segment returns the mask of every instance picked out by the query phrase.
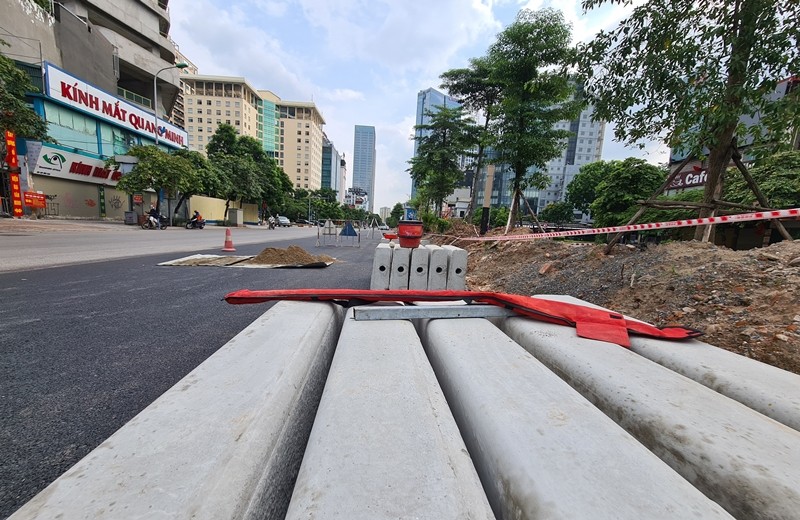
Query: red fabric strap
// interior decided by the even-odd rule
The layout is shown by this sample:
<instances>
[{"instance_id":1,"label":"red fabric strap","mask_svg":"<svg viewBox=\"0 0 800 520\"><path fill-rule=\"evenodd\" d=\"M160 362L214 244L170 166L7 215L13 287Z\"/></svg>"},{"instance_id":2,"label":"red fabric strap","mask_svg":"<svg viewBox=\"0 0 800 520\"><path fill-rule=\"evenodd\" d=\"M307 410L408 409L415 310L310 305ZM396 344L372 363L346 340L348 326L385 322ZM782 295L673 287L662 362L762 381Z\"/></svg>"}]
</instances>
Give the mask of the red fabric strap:
<instances>
[{"instance_id":1,"label":"red fabric strap","mask_svg":"<svg viewBox=\"0 0 800 520\"><path fill-rule=\"evenodd\" d=\"M278 300L317 301L358 300L368 302L391 301L405 302L458 301L478 302L510 309L520 315L552 323L575 327L578 336L617 344L626 347L630 346L629 333L637 334L662 339L676 340L694 338L703 334L699 331L679 326L660 328L644 323L627 319L618 313L577 304L503 293L462 291L363 290L357 289L249 290L245 289L226 294L225 299L229 304L247 304Z\"/></svg>"}]
</instances>

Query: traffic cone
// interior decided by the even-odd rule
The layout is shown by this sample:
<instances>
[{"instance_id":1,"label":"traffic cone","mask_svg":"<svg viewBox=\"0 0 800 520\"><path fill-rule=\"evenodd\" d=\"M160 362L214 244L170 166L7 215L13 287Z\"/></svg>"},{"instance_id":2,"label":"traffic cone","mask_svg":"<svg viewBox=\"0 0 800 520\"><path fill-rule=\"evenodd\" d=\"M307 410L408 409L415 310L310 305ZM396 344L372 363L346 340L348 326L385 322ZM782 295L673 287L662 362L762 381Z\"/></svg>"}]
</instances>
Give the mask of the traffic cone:
<instances>
[{"instance_id":1,"label":"traffic cone","mask_svg":"<svg viewBox=\"0 0 800 520\"><path fill-rule=\"evenodd\" d=\"M222 249L223 252L235 252L236 250L233 245L232 238L231 230L230 229L226 229L225 241L224 246Z\"/></svg>"}]
</instances>

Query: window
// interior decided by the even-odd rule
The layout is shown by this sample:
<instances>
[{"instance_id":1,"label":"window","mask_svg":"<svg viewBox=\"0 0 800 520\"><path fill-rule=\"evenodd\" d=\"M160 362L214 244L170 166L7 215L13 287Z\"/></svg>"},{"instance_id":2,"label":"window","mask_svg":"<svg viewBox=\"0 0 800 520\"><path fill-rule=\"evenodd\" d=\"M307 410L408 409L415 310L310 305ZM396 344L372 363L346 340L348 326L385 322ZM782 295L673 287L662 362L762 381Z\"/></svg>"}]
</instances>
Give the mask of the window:
<instances>
[{"instance_id":1,"label":"window","mask_svg":"<svg viewBox=\"0 0 800 520\"><path fill-rule=\"evenodd\" d=\"M231 115L231 111L230 110L226 110L225 113L226 116L230 116Z\"/></svg>"},{"instance_id":2,"label":"window","mask_svg":"<svg viewBox=\"0 0 800 520\"><path fill-rule=\"evenodd\" d=\"M188 108L187 112L190 114L194 113L193 112L193 108Z\"/></svg>"},{"instance_id":3,"label":"window","mask_svg":"<svg viewBox=\"0 0 800 520\"><path fill-rule=\"evenodd\" d=\"M198 131L197 129L198 132L203 132L203 128L202 127L198 127Z\"/></svg>"},{"instance_id":4,"label":"window","mask_svg":"<svg viewBox=\"0 0 800 520\"><path fill-rule=\"evenodd\" d=\"M213 132L212 127L207 127L206 129L208 133L212 133Z\"/></svg>"},{"instance_id":5,"label":"window","mask_svg":"<svg viewBox=\"0 0 800 520\"><path fill-rule=\"evenodd\" d=\"M193 126L189 126L188 129L189 133L190 132L194 131L194 127Z\"/></svg>"},{"instance_id":6,"label":"window","mask_svg":"<svg viewBox=\"0 0 800 520\"><path fill-rule=\"evenodd\" d=\"M216 110L216 114L217 116L221 116L221 110Z\"/></svg>"},{"instance_id":7,"label":"window","mask_svg":"<svg viewBox=\"0 0 800 520\"><path fill-rule=\"evenodd\" d=\"M198 117L197 120L198 123L203 123L203 119L202 117Z\"/></svg>"},{"instance_id":8,"label":"window","mask_svg":"<svg viewBox=\"0 0 800 520\"><path fill-rule=\"evenodd\" d=\"M235 125L238 126L240 125L240 120L235 120Z\"/></svg>"},{"instance_id":9,"label":"window","mask_svg":"<svg viewBox=\"0 0 800 520\"><path fill-rule=\"evenodd\" d=\"M193 119L195 118L189 117L188 120L189 123L193 123L194 122Z\"/></svg>"},{"instance_id":10,"label":"window","mask_svg":"<svg viewBox=\"0 0 800 520\"><path fill-rule=\"evenodd\" d=\"M211 99L207 100L207 105L210 106L212 105L212 101L210 100Z\"/></svg>"},{"instance_id":11,"label":"window","mask_svg":"<svg viewBox=\"0 0 800 520\"><path fill-rule=\"evenodd\" d=\"M228 107L230 107L231 106L231 102L228 100L225 101L225 106Z\"/></svg>"},{"instance_id":12,"label":"window","mask_svg":"<svg viewBox=\"0 0 800 520\"><path fill-rule=\"evenodd\" d=\"M240 117L241 114L240 111L235 111L234 116L236 117Z\"/></svg>"},{"instance_id":13,"label":"window","mask_svg":"<svg viewBox=\"0 0 800 520\"><path fill-rule=\"evenodd\" d=\"M234 104L235 107L240 107L240 102L238 101L237 100Z\"/></svg>"},{"instance_id":14,"label":"window","mask_svg":"<svg viewBox=\"0 0 800 520\"><path fill-rule=\"evenodd\" d=\"M211 109L207 109L206 112L207 115L211 115L212 112Z\"/></svg>"},{"instance_id":15,"label":"window","mask_svg":"<svg viewBox=\"0 0 800 520\"><path fill-rule=\"evenodd\" d=\"M231 120L230 119L226 119L226 124L230 125L231 124Z\"/></svg>"},{"instance_id":16,"label":"window","mask_svg":"<svg viewBox=\"0 0 800 520\"><path fill-rule=\"evenodd\" d=\"M219 100L216 101L216 106L219 106L217 107L221 106L221 101Z\"/></svg>"}]
</instances>

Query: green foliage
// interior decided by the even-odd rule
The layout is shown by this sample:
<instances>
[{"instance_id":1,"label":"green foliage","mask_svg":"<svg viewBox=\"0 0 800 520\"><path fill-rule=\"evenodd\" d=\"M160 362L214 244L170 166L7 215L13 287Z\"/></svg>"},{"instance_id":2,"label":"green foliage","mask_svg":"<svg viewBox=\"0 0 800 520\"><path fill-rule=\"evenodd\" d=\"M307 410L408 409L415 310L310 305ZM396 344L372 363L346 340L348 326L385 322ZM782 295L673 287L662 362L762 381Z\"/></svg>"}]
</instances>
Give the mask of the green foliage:
<instances>
[{"instance_id":1,"label":"green foliage","mask_svg":"<svg viewBox=\"0 0 800 520\"><path fill-rule=\"evenodd\" d=\"M662 1L647 0L634 8L631 15L612 30L599 32L594 40L579 47L577 62L586 85L586 93L599 118L614 122L616 139L632 145L644 139L665 137L668 144L701 155L708 149L727 148L730 143L730 130L734 129L740 143L748 135L755 140L755 148L766 142L786 142L790 131L800 125L800 91L796 90L779 101L770 97L778 82L800 71L800 47L797 24L800 19L800 2L781 0L741 0L737 1L697 0ZM739 125L740 115L760 115L760 126L749 128ZM589 9L619 0L584 0L583 7Z\"/></svg>"},{"instance_id":2,"label":"green foliage","mask_svg":"<svg viewBox=\"0 0 800 520\"><path fill-rule=\"evenodd\" d=\"M587 164L581 167L578 174L576 175L567 187L566 197L566 201L574 207L584 213L588 213L590 204L596 199L596 188L603 179L608 165L602 161Z\"/></svg>"},{"instance_id":3,"label":"green foliage","mask_svg":"<svg viewBox=\"0 0 800 520\"><path fill-rule=\"evenodd\" d=\"M780 209L800 206L800 150L782 152L759 160L754 167L750 169L750 173L769 202L771 207ZM738 170L730 169L726 177L725 194L725 200L750 205L756 205L758 201L745 182L743 177Z\"/></svg>"},{"instance_id":4,"label":"green foliage","mask_svg":"<svg viewBox=\"0 0 800 520\"><path fill-rule=\"evenodd\" d=\"M538 217L540 221L552 222L560 225L560 224L572 222L573 218L573 205L567 202L562 201L554 203L548 204L541 212Z\"/></svg>"},{"instance_id":5,"label":"green foliage","mask_svg":"<svg viewBox=\"0 0 800 520\"><path fill-rule=\"evenodd\" d=\"M642 216L638 219L637 223L659 222L692 219L697 217L697 210L676 208L672 209L656 209L648 208ZM681 202L685 201L692 202L701 202L703 197L703 190L699 189L688 190L669 196L662 196L658 197L659 201L666 201ZM633 207L628 210L624 219L626 223L639 208Z\"/></svg>"},{"instance_id":6,"label":"green foliage","mask_svg":"<svg viewBox=\"0 0 800 520\"><path fill-rule=\"evenodd\" d=\"M667 172L663 169L647 163L643 159L629 158L622 161L599 161L598 168L603 167L602 179L597 186L595 200L589 205L596 227L606 227L624 224L628 220L631 209L637 207L637 201L648 198L655 191L659 188L666 178Z\"/></svg>"},{"instance_id":7,"label":"green foliage","mask_svg":"<svg viewBox=\"0 0 800 520\"><path fill-rule=\"evenodd\" d=\"M27 93L37 92L38 90L31 82L29 76L15 65L14 61L0 53L0 131L8 130L15 133L18 138L28 138L40 140L48 140L46 123L28 104L25 98ZM0 40L0 45L7 45L5 41ZM4 150L5 146L4 140L2 144Z\"/></svg>"},{"instance_id":8,"label":"green foliage","mask_svg":"<svg viewBox=\"0 0 800 520\"><path fill-rule=\"evenodd\" d=\"M147 189L164 190L168 196L174 196L179 192L183 193L194 189L199 183L197 173L191 161L187 158L182 156L169 154L154 145L137 146L128 150L127 154L136 157L138 161L129 173L123 176L117 184L116 188L129 194L143 191ZM113 160L109 162L113 164Z\"/></svg>"},{"instance_id":9,"label":"green foliage","mask_svg":"<svg viewBox=\"0 0 800 520\"><path fill-rule=\"evenodd\" d=\"M518 15L516 21L499 34L496 41L489 49L489 61L492 65L492 79L501 86L501 103L490 130L496 135L495 149L498 155L496 162L508 162L514 173L512 188L517 202L520 191L528 187L546 186L549 182L541 173L528 175L531 168L544 169L548 161L560 155L570 134L567 130L554 129L554 124L562 120L572 119L580 113L582 101L575 99L575 85L568 75L566 66L574 59L574 49L570 46L571 30L560 11L549 9L534 11L524 9Z\"/></svg>"},{"instance_id":10,"label":"green foliage","mask_svg":"<svg viewBox=\"0 0 800 520\"><path fill-rule=\"evenodd\" d=\"M505 226L508 220L510 210L506 207L498 207L496 208L491 208L489 215L489 227L492 228ZM482 216L482 208L472 216L472 224L478 226L480 225Z\"/></svg>"},{"instance_id":11,"label":"green foliage","mask_svg":"<svg viewBox=\"0 0 800 520\"><path fill-rule=\"evenodd\" d=\"M386 220L386 224L390 227L395 228L404 215L404 206L400 203L396 203L393 207L389 216Z\"/></svg>"},{"instance_id":12,"label":"green foliage","mask_svg":"<svg viewBox=\"0 0 800 520\"><path fill-rule=\"evenodd\" d=\"M428 112L430 123L415 126L415 130L425 130L426 134L417 137L417 155L408 162L412 165L408 170L418 189L436 207L437 215L441 214L444 199L453 192L458 183L464 179L458 161L458 157L465 154L475 143L472 120L464 115L464 109L459 107L455 108L439 107L437 112Z\"/></svg>"}]
</instances>

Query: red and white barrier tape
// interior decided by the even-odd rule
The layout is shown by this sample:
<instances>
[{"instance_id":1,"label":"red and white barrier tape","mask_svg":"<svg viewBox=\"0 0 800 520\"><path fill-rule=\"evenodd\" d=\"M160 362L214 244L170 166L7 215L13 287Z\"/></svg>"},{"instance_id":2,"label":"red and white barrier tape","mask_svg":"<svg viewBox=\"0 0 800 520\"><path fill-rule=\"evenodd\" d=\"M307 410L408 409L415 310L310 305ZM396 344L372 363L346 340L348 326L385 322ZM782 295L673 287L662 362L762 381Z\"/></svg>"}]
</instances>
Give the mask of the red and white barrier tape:
<instances>
[{"instance_id":1,"label":"red and white barrier tape","mask_svg":"<svg viewBox=\"0 0 800 520\"><path fill-rule=\"evenodd\" d=\"M606 234L630 231L653 230L696 226L701 225L774 219L792 217L800 217L800 208L789 209L712 217L664 222L640 224L621 226L552 232L518 235L510 235L486 237L470 237L460 239L470 241L491 241L524 240L584 235Z\"/></svg>"}]
</instances>

